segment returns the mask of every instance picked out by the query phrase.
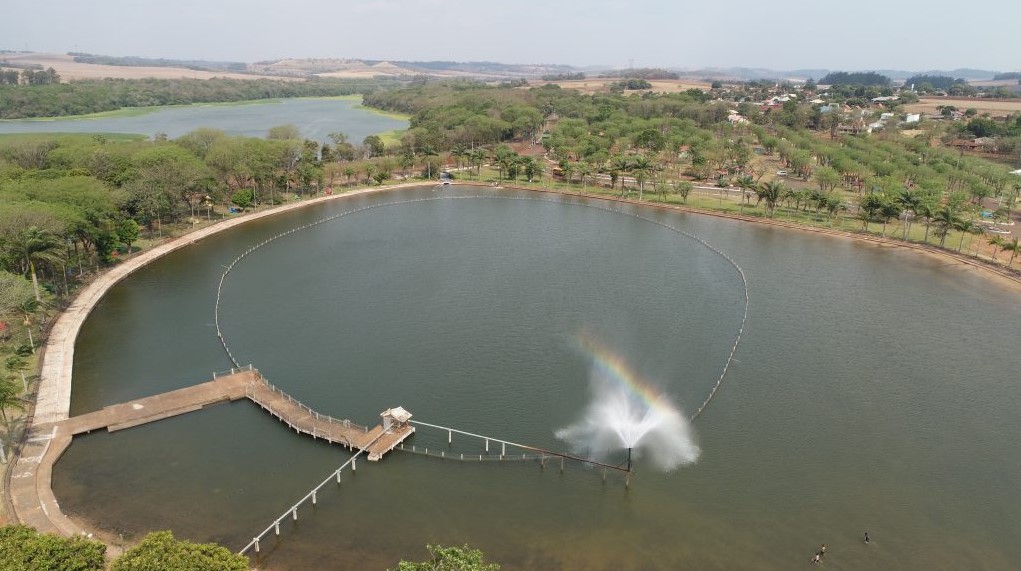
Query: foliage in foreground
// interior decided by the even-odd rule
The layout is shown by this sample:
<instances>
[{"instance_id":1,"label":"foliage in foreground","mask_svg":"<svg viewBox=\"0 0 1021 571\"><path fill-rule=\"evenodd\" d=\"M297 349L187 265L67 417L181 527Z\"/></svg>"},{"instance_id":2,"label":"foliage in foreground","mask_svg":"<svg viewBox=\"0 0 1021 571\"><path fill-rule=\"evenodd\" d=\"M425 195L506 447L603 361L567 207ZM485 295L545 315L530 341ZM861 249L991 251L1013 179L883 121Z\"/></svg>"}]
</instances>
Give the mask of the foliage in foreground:
<instances>
[{"instance_id":1,"label":"foliage in foreground","mask_svg":"<svg viewBox=\"0 0 1021 571\"><path fill-rule=\"evenodd\" d=\"M32 528L21 525L0 527L0 569L7 571L98 571L104 569L106 546L98 541L79 536L68 538L50 534L40 534Z\"/></svg>"},{"instance_id":2,"label":"foliage in foreground","mask_svg":"<svg viewBox=\"0 0 1021 571\"><path fill-rule=\"evenodd\" d=\"M500 565L495 563L485 563L483 551L470 548L467 544L462 547L448 547L427 545L432 556L429 560L417 563L402 560L394 571L496 571L500 570Z\"/></svg>"},{"instance_id":3,"label":"foliage in foreground","mask_svg":"<svg viewBox=\"0 0 1021 571\"><path fill-rule=\"evenodd\" d=\"M248 570L248 560L245 556L234 554L224 547L216 544L200 544L175 539L172 533L167 531L149 533L140 544L124 553L111 567L111 571L243 571Z\"/></svg>"},{"instance_id":4,"label":"foliage in foreground","mask_svg":"<svg viewBox=\"0 0 1021 571\"><path fill-rule=\"evenodd\" d=\"M99 541L79 536L67 538L52 534L43 534L30 527L22 525L0 527L0 571L101 571L106 568L105 554L106 546ZM199 544L175 539L170 531L149 533L140 544L126 552L111 565L110 571L244 571L248 569L248 559L216 544Z\"/></svg>"}]
</instances>

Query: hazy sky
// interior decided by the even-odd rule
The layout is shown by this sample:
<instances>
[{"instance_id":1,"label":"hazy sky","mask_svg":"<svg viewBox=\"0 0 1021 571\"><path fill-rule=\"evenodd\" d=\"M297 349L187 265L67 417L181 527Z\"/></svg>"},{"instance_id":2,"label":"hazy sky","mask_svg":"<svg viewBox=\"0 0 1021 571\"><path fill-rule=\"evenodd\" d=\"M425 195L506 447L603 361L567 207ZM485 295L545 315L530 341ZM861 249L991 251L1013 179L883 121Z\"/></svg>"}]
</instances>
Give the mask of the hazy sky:
<instances>
[{"instance_id":1,"label":"hazy sky","mask_svg":"<svg viewBox=\"0 0 1021 571\"><path fill-rule=\"evenodd\" d=\"M1021 43L1015 31L1021 18L1020 0L978 0L970 2L939 0L859 0L853 3L821 0L744 0L695 2L688 0L361 0L4 0L0 48L59 53L77 51L108 55L243 61L248 62L286 57L330 57L399 60L486 60L507 63L562 63L578 66L693 67L716 66L766 67L775 69L824 68L847 70L888 69L926 70L968 67L1007 71L1021 70Z\"/></svg>"}]
</instances>

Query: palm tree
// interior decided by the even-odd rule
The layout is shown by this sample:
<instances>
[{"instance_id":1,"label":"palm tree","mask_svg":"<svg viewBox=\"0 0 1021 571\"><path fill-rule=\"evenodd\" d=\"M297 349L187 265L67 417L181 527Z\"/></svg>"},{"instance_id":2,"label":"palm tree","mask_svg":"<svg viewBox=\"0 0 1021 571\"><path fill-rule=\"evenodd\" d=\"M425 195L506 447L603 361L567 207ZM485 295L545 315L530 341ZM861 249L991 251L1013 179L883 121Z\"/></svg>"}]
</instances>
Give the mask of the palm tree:
<instances>
[{"instance_id":1,"label":"palm tree","mask_svg":"<svg viewBox=\"0 0 1021 571\"><path fill-rule=\"evenodd\" d=\"M623 197L625 188L625 178L632 165L632 161L625 155L621 154L614 157L611 161L610 172L612 180L613 176L613 172L617 172L621 181L621 191L620 196Z\"/></svg>"},{"instance_id":2,"label":"palm tree","mask_svg":"<svg viewBox=\"0 0 1021 571\"><path fill-rule=\"evenodd\" d=\"M994 247L992 258L995 262L998 251L997 250L1004 247L1007 242L1003 237L999 235L995 235L986 242Z\"/></svg>"},{"instance_id":3,"label":"palm tree","mask_svg":"<svg viewBox=\"0 0 1021 571\"><path fill-rule=\"evenodd\" d=\"M469 151L464 144L460 143L453 146L450 153L454 158L456 167L459 171L461 168L463 163L463 159L467 158Z\"/></svg>"},{"instance_id":4,"label":"palm tree","mask_svg":"<svg viewBox=\"0 0 1021 571\"><path fill-rule=\"evenodd\" d=\"M901 207L905 213L902 239L906 240L910 229L911 220L917 213L918 208L922 203L921 197L916 193L906 189L897 196L895 200ZM910 212L911 216L906 215Z\"/></svg>"},{"instance_id":5,"label":"palm tree","mask_svg":"<svg viewBox=\"0 0 1021 571\"><path fill-rule=\"evenodd\" d=\"M477 178L481 176L481 167L488 156L487 151L483 148L479 147L470 151L469 156L469 160L470 164L474 165L476 169Z\"/></svg>"},{"instance_id":6,"label":"palm tree","mask_svg":"<svg viewBox=\"0 0 1021 571\"><path fill-rule=\"evenodd\" d=\"M505 172L510 171L513 164L517 161L518 157L517 153L507 146L500 146L494 152L494 158L499 168L499 179L502 183L503 177Z\"/></svg>"},{"instance_id":7,"label":"palm tree","mask_svg":"<svg viewBox=\"0 0 1021 571\"><path fill-rule=\"evenodd\" d=\"M573 174L576 170L576 166L573 162L568 159L564 159L560 161L559 166L563 174L568 185L572 183Z\"/></svg>"},{"instance_id":8,"label":"palm tree","mask_svg":"<svg viewBox=\"0 0 1021 571\"><path fill-rule=\"evenodd\" d=\"M735 184L742 190L742 194L741 207L743 208L750 199L750 194L753 190L755 186L755 182L753 177L748 175L741 175L735 180Z\"/></svg>"},{"instance_id":9,"label":"palm tree","mask_svg":"<svg viewBox=\"0 0 1021 571\"><path fill-rule=\"evenodd\" d=\"M59 238L52 232L40 228L36 226L30 226L12 236L3 242L2 247L10 258L17 260L21 263L24 271L30 275L33 285L35 301L42 302L36 268L37 263L45 262L56 263L61 260L60 252L63 245Z\"/></svg>"},{"instance_id":10,"label":"palm tree","mask_svg":"<svg viewBox=\"0 0 1021 571\"><path fill-rule=\"evenodd\" d=\"M932 221L936 227L936 234L940 239L940 247L944 247L946 238L949 233L956 225L960 219L952 208L945 206L933 214Z\"/></svg>"},{"instance_id":11,"label":"palm tree","mask_svg":"<svg viewBox=\"0 0 1021 571\"><path fill-rule=\"evenodd\" d=\"M958 252L962 252L965 235L978 233L982 231L982 228L969 219L958 219L954 225L954 229L962 233L959 242Z\"/></svg>"},{"instance_id":12,"label":"palm tree","mask_svg":"<svg viewBox=\"0 0 1021 571\"><path fill-rule=\"evenodd\" d=\"M755 191L758 197L757 204L765 200L768 212L771 217L775 215L775 210L776 206L784 197L787 194L785 184L774 181L760 184Z\"/></svg>"},{"instance_id":13,"label":"palm tree","mask_svg":"<svg viewBox=\"0 0 1021 571\"><path fill-rule=\"evenodd\" d=\"M880 214L883 219L883 226L882 235L884 238L889 219L899 217L901 213L901 209L898 203L886 200L883 204L880 210Z\"/></svg>"},{"instance_id":14,"label":"palm tree","mask_svg":"<svg viewBox=\"0 0 1021 571\"><path fill-rule=\"evenodd\" d=\"M522 161L523 171L529 183L533 181L533 177L539 176L539 178L544 170L542 165L532 157L525 157Z\"/></svg>"},{"instance_id":15,"label":"palm tree","mask_svg":"<svg viewBox=\"0 0 1021 571\"><path fill-rule=\"evenodd\" d=\"M639 200L643 200L644 183L654 168L652 161L645 155L638 155L631 160L631 169L634 173L635 178L639 188Z\"/></svg>"},{"instance_id":16,"label":"palm tree","mask_svg":"<svg viewBox=\"0 0 1021 571\"><path fill-rule=\"evenodd\" d=\"M432 175L431 169L432 165L431 157L438 156L439 154L432 146L426 145L420 149L421 153L425 160L426 174L426 178L431 181Z\"/></svg>"},{"instance_id":17,"label":"palm tree","mask_svg":"<svg viewBox=\"0 0 1021 571\"><path fill-rule=\"evenodd\" d=\"M8 378L0 380L0 413L5 424L9 421L6 413L6 409L11 408L21 411L25 411L25 402L21 397L19 393L18 386Z\"/></svg>"},{"instance_id":18,"label":"palm tree","mask_svg":"<svg viewBox=\"0 0 1021 571\"><path fill-rule=\"evenodd\" d=\"M584 162L578 162L575 167L578 173L581 180L582 186L584 190L586 187L586 179L594 170L591 164Z\"/></svg>"},{"instance_id":19,"label":"palm tree","mask_svg":"<svg viewBox=\"0 0 1021 571\"><path fill-rule=\"evenodd\" d=\"M1005 251L1011 251L1011 256L1008 262L1008 268L1012 268L1012 264L1015 258L1019 251L1021 251L1021 246L1019 246L1019 238L1016 237L1007 242L1001 247Z\"/></svg>"},{"instance_id":20,"label":"palm tree","mask_svg":"<svg viewBox=\"0 0 1021 571\"><path fill-rule=\"evenodd\" d=\"M926 221L925 229L925 233L923 238L923 242L927 243L930 227L934 213L934 209L932 205L924 201L923 201L913 209L916 215L924 217Z\"/></svg>"}]
</instances>

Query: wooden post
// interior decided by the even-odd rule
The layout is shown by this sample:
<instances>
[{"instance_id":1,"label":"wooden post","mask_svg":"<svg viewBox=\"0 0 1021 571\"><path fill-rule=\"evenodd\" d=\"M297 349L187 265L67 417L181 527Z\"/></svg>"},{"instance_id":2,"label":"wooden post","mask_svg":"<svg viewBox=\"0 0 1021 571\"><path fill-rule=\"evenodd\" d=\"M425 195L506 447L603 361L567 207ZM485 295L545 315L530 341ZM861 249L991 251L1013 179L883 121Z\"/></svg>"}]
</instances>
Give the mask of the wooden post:
<instances>
[{"instance_id":1,"label":"wooden post","mask_svg":"<svg viewBox=\"0 0 1021 571\"><path fill-rule=\"evenodd\" d=\"M341 470L338 469L336 473L336 480L337 484L340 484L341 482Z\"/></svg>"},{"instance_id":2,"label":"wooden post","mask_svg":"<svg viewBox=\"0 0 1021 571\"><path fill-rule=\"evenodd\" d=\"M254 540L254 545L256 553L258 553L260 550L259 540L260 539L256 538Z\"/></svg>"},{"instance_id":3,"label":"wooden post","mask_svg":"<svg viewBox=\"0 0 1021 571\"><path fill-rule=\"evenodd\" d=\"M451 444L452 442L452 431L450 430L448 430L448 444Z\"/></svg>"},{"instance_id":4,"label":"wooden post","mask_svg":"<svg viewBox=\"0 0 1021 571\"><path fill-rule=\"evenodd\" d=\"M312 493L312 503L314 507L317 503L317 493L318 492L314 491Z\"/></svg>"},{"instance_id":5,"label":"wooden post","mask_svg":"<svg viewBox=\"0 0 1021 571\"><path fill-rule=\"evenodd\" d=\"M292 509L292 517L294 521L297 521L297 512L296 507Z\"/></svg>"},{"instance_id":6,"label":"wooden post","mask_svg":"<svg viewBox=\"0 0 1021 571\"><path fill-rule=\"evenodd\" d=\"M275 533L278 537L280 534L280 523L278 519L275 523Z\"/></svg>"},{"instance_id":7,"label":"wooden post","mask_svg":"<svg viewBox=\"0 0 1021 571\"><path fill-rule=\"evenodd\" d=\"M354 457L352 457L352 462L351 466L353 473L356 469L356 456Z\"/></svg>"},{"instance_id":8,"label":"wooden post","mask_svg":"<svg viewBox=\"0 0 1021 571\"><path fill-rule=\"evenodd\" d=\"M501 449L501 457L505 456L506 452L506 443L504 442L505 443L501 443L502 448Z\"/></svg>"},{"instance_id":9,"label":"wooden post","mask_svg":"<svg viewBox=\"0 0 1021 571\"><path fill-rule=\"evenodd\" d=\"M487 454L489 451L489 438L485 439L485 450Z\"/></svg>"}]
</instances>

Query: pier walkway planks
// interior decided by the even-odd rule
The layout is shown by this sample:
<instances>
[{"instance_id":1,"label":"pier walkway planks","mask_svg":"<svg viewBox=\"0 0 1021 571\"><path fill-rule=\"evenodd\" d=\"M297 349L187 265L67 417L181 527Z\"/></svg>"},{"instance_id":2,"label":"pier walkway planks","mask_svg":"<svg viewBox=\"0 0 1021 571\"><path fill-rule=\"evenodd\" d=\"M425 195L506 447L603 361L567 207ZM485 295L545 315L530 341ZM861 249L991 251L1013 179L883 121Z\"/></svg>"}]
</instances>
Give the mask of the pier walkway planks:
<instances>
[{"instance_id":1,"label":"pier walkway planks","mask_svg":"<svg viewBox=\"0 0 1021 571\"><path fill-rule=\"evenodd\" d=\"M415 427L405 426L397 430L392 429L385 434L382 426L370 428L320 414L271 385L256 370L248 369L217 377L212 381L189 387L106 407L100 410L58 421L34 424L11 477L10 495L18 521L43 533L78 534L87 532L62 513L51 488L53 466L67 449L75 435L103 429L112 432L196 411L208 406L247 398L297 432L367 452L369 460L378 460L413 433Z\"/></svg>"}]
</instances>

